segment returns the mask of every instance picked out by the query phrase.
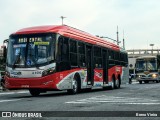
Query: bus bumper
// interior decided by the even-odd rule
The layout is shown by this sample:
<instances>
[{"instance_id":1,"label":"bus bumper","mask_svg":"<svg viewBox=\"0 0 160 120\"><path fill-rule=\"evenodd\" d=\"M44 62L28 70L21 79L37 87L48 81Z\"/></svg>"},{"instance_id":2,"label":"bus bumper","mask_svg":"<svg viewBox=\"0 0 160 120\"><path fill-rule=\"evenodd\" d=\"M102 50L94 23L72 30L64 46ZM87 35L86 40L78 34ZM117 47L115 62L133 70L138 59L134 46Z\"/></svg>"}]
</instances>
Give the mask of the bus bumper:
<instances>
[{"instance_id":1,"label":"bus bumper","mask_svg":"<svg viewBox=\"0 0 160 120\"><path fill-rule=\"evenodd\" d=\"M30 89L34 88L43 89L57 89L56 84L57 84L56 79L53 78L56 78L56 75L51 75L47 76L38 78L12 78L5 76L5 87L8 89Z\"/></svg>"}]
</instances>

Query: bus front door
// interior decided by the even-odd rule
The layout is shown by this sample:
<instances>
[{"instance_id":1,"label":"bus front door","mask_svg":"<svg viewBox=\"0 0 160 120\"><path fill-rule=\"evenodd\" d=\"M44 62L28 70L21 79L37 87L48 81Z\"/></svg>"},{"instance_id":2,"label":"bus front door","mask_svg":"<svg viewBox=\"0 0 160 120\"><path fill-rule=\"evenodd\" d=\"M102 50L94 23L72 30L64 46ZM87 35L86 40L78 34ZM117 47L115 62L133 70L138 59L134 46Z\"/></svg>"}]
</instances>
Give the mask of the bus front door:
<instances>
[{"instance_id":1,"label":"bus front door","mask_svg":"<svg viewBox=\"0 0 160 120\"><path fill-rule=\"evenodd\" d=\"M93 65L92 52L92 47L87 45L86 48L86 56L87 70L87 84L89 85L93 85L94 83L94 79L93 78L94 74Z\"/></svg>"}]
</instances>

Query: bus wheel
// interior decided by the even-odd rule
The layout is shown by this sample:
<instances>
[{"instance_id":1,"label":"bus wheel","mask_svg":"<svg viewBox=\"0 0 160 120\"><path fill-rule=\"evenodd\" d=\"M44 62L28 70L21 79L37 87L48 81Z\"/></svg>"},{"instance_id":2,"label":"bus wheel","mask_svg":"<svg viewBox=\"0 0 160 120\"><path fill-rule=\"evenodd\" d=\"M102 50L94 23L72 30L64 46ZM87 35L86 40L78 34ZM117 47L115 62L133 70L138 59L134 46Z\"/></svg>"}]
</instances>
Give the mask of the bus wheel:
<instances>
[{"instance_id":1,"label":"bus wheel","mask_svg":"<svg viewBox=\"0 0 160 120\"><path fill-rule=\"evenodd\" d=\"M78 81L76 75L72 81L72 89L67 90L68 93L71 94L76 94L78 91Z\"/></svg>"},{"instance_id":2,"label":"bus wheel","mask_svg":"<svg viewBox=\"0 0 160 120\"><path fill-rule=\"evenodd\" d=\"M112 82L111 89L115 89L115 77L113 75L112 80Z\"/></svg>"},{"instance_id":3,"label":"bus wheel","mask_svg":"<svg viewBox=\"0 0 160 120\"><path fill-rule=\"evenodd\" d=\"M118 79L119 80L115 80L115 87L116 89L120 88L120 80Z\"/></svg>"},{"instance_id":4,"label":"bus wheel","mask_svg":"<svg viewBox=\"0 0 160 120\"><path fill-rule=\"evenodd\" d=\"M140 84L142 84L142 81L139 81Z\"/></svg>"},{"instance_id":5,"label":"bus wheel","mask_svg":"<svg viewBox=\"0 0 160 120\"><path fill-rule=\"evenodd\" d=\"M38 89L29 89L30 94L33 96L39 96L40 92Z\"/></svg>"}]
</instances>

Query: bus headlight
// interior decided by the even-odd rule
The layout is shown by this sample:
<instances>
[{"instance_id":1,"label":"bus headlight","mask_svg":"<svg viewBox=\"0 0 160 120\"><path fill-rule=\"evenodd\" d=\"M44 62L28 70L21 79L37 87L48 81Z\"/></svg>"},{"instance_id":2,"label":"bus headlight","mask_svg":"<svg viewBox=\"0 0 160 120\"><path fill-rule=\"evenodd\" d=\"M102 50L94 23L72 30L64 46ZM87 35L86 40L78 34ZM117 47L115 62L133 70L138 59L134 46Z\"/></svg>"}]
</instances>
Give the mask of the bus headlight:
<instances>
[{"instance_id":1,"label":"bus headlight","mask_svg":"<svg viewBox=\"0 0 160 120\"><path fill-rule=\"evenodd\" d=\"M48 75L55 73L55 68L53 67L54 68L50 68L48 69L43 71L42 73L42 77Z\"/></svg>"},{"instance_id":2,"label":"bus headlight","mask_svg":"<svg viewBox=\"0 0 160 120\"><path fill-rule=\"evenodd\" d=\"M157 78L159 76L156 74L152 74L153 79L154 78Z\"/></svg>"}]
</instances>

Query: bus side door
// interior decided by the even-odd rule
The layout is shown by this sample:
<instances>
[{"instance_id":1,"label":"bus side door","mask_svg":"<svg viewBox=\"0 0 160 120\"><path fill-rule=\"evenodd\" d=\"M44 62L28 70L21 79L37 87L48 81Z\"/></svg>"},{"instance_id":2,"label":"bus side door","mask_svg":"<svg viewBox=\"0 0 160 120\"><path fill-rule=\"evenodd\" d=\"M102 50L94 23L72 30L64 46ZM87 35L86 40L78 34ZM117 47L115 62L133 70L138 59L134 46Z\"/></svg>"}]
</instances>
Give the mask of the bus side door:
<instances>
[{"instance_id":1,"label":"bus side door","mask_svg":"<svg viewBox=\"0 0 160 120\"><path fill-rule=\"evenodd\" d=\"M108 59L107 55L108 57L107 51L103 50L102 55L103 57L103 61L102 59L103 63L103 84L108 84L108 61L107 57Z\"/></svg>"},{"instance_id":2,"label":"bus side door","mask_svg":"<svg viewBox=\"0 0 160 120\"><path fill-rule=\"evenodd\" d=\"M86 45L86 56L87 70L87 84L89 85L93 85L94 83L94 78L93 80L94 76L93 63L93 57L92 46Z\"/></svg>"}]
</instances>

